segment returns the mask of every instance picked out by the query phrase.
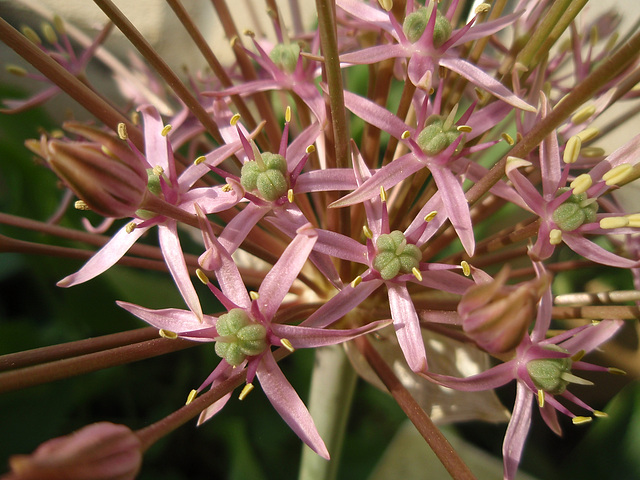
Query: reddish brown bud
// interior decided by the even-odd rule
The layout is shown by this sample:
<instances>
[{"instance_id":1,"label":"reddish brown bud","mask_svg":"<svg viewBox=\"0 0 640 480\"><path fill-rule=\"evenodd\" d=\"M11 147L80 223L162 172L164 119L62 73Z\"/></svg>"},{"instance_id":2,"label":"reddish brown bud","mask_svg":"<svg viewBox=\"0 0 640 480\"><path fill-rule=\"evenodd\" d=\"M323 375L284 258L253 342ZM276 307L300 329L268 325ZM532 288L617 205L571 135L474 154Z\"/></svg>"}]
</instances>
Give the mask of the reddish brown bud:
<instances>
[{"instance_id":1,"label":"reddish brown bud","mask_svg":"<svg viewBox=\"0 0 640 480\"><path fill-rule=\"evenodd\" d=\"M134 479L140 469L142 458L140 440L128 427L105 422L101 422L89 425L69 435L52 439L42 444L30 455L14 455L9 460L11 472L1 478L3 480L127 480Z\"/></svg>"}]
</instances>

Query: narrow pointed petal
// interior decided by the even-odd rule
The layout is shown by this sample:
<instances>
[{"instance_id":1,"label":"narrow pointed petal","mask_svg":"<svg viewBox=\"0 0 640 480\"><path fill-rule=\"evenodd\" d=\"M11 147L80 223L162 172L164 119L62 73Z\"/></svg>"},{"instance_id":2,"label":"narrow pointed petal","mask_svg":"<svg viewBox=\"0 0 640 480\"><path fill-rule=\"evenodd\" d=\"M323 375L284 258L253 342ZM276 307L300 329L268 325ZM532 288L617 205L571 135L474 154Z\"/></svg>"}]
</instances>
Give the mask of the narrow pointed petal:
<instances>
[{"instance_id":1,"label":"narrow pointed petal","mask_svg":"<svg viewBox=\"0 0 640 480\"><path fill-rule=\"evenodd\" d=\"M591 241L581 235L571 234L565 232L562 237L564 242L575 252L592 261L605 265L623 268L633 268L638 266L638 261L625 258L608 251Z\"/></svg>"},{"instance_id":2,"label":"narrow pointed petal","mask_svg":"<svg viewBox=\"0 0 640 480\"><path fill-rule=\"evenodd\" d=\"M408 291L404 285L388 282L387 285L389 301L389 305L398 341L407 362L412 371L417 372L425 372L427 369L427 363L426 354L418 317Z\"/></svg>"},{"instance_id":3,"label":"narrow pointed petal","mask_svg":"<svg viewBox=\"0 0 640 480\"><path fill-rule=\"evenodd\" d=\"M269 212L271 208L250 203L226 225L223 231L220 235L218 239L223 248L231 254L237 249L247 236L250 231L255 225L265 214Z\"/></svg>"},{"instance_id":4,"label":"narrow pointed petal","mask_svg":"<svg viewBox=\"0 0 640 480\"><path fill-rule=\"evenodd\" d=\"M561 343L561 347L571 352L575 352L582 350L588 353L606 342L617 333L620 328L624 325L624 321L620 320L605 320L578 333L571 338Z\"/></svg>"},{"instance_id":5,"label":"narrow pointed petal","mask_svg":"<svg viewBox=\"0 0 640 480\"><path fill-rule=\"evenodd\" d=\"M126 232L126 225L116 233L108 243L107 243L87 261L83 267L75 273L64 278L56 284L60 287L69 287L83 283L97 276L105 271L118 262L129 249L150 227L136 228L130 233Z\"/></svg>"},{"instance_id":6,"label":"narrow pointed petal","mask_svg":"<svg viewBox=\"0 0 640 480\"><path fill-rule=\"evenodd\" d=\"M329 453L315 426L313 419L301 399L282 373L271 353L267 352L263 357L257 371L257 376L264 392L275 409L289 426L312 450L325 459L329 459Z\"/></svg>"},{"instance_id":7,"label":"narrow pointed petal","mask_svg":"<svg viewBox=\"0 0 640 480\"><path fill-rule=\"evenodd\" d=\"M345 91L344 97L345 99L345 106L358 117L364 119L365 121L399 139L406 130L412 130L402 120L385 108L380 106L369 100L352 93Z\"/></svg>"},{"instance_id":8,"label":"narrow pointed petal","mask_svg":"<svg viewBox=\"0 0 640 480\"><path fill-rule=\"evenodd\" d=\"M170 162L167 137L161 135L161 131L165 127L157 110L151 105L146 105L139 108L139 112L142 114L144 131L145 145L145 156L151 167L158 165L164 169L168 174L171 167Z\"/></svg>"},{"instance_id":9,"label":"narrow pointed petal","mask_svg":"<svg viewBox=\"0 0 640 480\"><path fill-rule=\"evenodd\" d=\"M177 225L175 221L168 221L166 225L158 225L158 232L159 242L166 263L177 287L190 310L202 321L203 314L199 299L191 281L177 233Z\"/></svg>"},{"instance_id":10,"label":"narrow pointed petal","mask_svg":"<svg viewBox=\"0 0 640 480\"><path fill-rule=\"evenodd\" d=\"M259 289L259 296L258 303L263 314L268 320L272 319L297 276L306 262L310 253L313 249L318 237L317 233L310 223L298 229L296 237L293 240L287 247L279 259L269 272L263 281Z\"/></svg>"},{"instance_id":11,"label":"narrow pointed petal","mask_svg":"<svg viewBox=\"0 0 640 480\"><path fill-rule=\"evenodd\" d=\"M531 422L532 405L533 395L524 384L518 382L515 402L512 417L506 432L503 446L504 468L504 480L510 480L514 479L522 454L525 442Z\"/></svg>"},{"instance_id":12,"label":"narrow pointed petal","mask_svg":"<svg viewBox=\"0 0 640 480\"><path fill-rule=\"evenodd\" d=\"M274 334L281 338L285 338L290 341L293 347L297 349L302 348L313 348L341 343L351 340L361 335L373 332L390 324L393 320L382 320L373 322L357 328L342 330L337 329L304 327L292 325L278 324L272 324L271 327Z\"/></svg>"}]
</instances>

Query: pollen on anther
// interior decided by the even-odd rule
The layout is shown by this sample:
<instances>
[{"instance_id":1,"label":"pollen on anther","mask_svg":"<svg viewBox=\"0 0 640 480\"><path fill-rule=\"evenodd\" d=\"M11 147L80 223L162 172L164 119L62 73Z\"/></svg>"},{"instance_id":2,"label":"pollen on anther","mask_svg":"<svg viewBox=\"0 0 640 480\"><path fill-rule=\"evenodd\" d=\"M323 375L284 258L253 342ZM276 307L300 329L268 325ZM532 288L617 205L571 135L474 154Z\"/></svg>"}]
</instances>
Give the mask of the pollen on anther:
<instances>
[{"instance_id":1,"label":"pollen on anther","mask_svg":"<svg viewBox=\"0 0 640 480\"><path fill-rule=\"evenodd\" d=\"M457 131L464 133L471 133L472 131L472 127L467 125L460 125L456 127Z\"/></svg>"},{"instance_id":2,"label":"pollen on anther","mask_svg":"<svg viewBox=\"0 0 640 480\"><path fill-rule=\"evenodd\" d=\"M608 417L608 414L605 412L597 410L595 410L591 413L595 414L593 415L600 418L604 418Z\"/></svg>"},{"instance_id":3,"label":"pollen on anther","mask_svg":"<svg viewBox=\"0 0 640 480\"><path fill-rule=\"evenodd\" d=\"M480 3L475 9L475 13L478 14L484 13L488 12L491 8L491 5L488 3Z\"/></svg>"},{"instance_id":4,"label":"pollen on anther","mask_svg":"<svg viewBox=\"0 0 640 480\"><path fill-rule=\"evenodd\" d=\"M309 145L305 150L307 154L311 154L311 153L315 152L315 148L314 145Z\"/></svg>"},{"instance_id":5,"label":"pollen on anther","mask_svg":"<svg viewBox=\"0 0 640 480\"><path fill-rule=\"evenodd\" d=\"M577 134L577 135L581 140L583 143L593 139L598 136L600 132L597 128L593 127L588 127Z\"/></svg>"},{"instance_id":6,"label":"pollen on anther","mask_svg":"<svg viewBox=\"0 0 640 480\"><path fill-rule=\"evenodd\" d=\"M74 207L75 209L83 211L90 210L90 207L82 200L78 200L74 203Z\"/></svg>"},{"instance_id":7,"label":"pollen on anther","mask_svg":"<svg viewBox=\"0 0 640 480\"><path fill-rule=\"evenodd\" d=\"M425 222L429 222L434 219L438 212L434 210L435 211L432 211L425 216L424 219Z\"/></svg>"},{"instance_id":8,"label":"pollen on anther","mask_svg":"<svg viewBox=\"0 0 640 480\"><path fill-rule=\"evenodd\" d=\"M551 245L557 245L561 243L562 241L562 231L559 229L552 229L549 233L549 241Z\"/></svg>"},{"instance_id":9,"label":"pollen on anther","mask_svg":"<svg viewBox=\"0 0 640 480\"><path fill-rule=\"evenodd\" d=\"M166 137L171 130L172 129L172 125L168 124L169 125L164 126L162 130L161 131L161 135L164 137Z\"/></svg>"},{"instance_id":10,"label":"pollen on anther","mask_svg":"<svg viewBox=\"0 0 640 480\"><path fill-rule=\"evenodd\" d=\"M573 418L572 419L572 423L575 425L577 425L591 422L593 417L577 416Z\"/></svg>"},{"instance_id":11,"label":"pollen on anther","mask_svg":"<svg viewBox=\"0 0 640 480\"><path fill-rule=\"evenodd\" d=\"M460 264L463 271L463 274L468 277L469 276L471 275L471 268L468 262L464 260Z\"/></svg>"},{"instance_id":12,"label":"pollen on anther","mask_svg":"<svg viewBox=\"0 0 640 480\"><path fill-rule=\"evenodd\" d=\"M206 274L200 269L196 269L196 274L198 278L203 284L207 285L209 282L210 281Z\"/></svg>"},{"instance_id":13,"label":"pollen on anther","mask_svg":"<svg viewBox=\"0 0 640 480\"><path fill-rule=\"evenodd\" d=\"M172 340L178 338L178 334L175 332L168 330L164 329L160 329L159 332L160 337Z\"/></svg>"},{"instance_id":14,"label":"pollen on anther","mask_svg":"<svg viewBox=\"0 0 640 480\"><path fill-rule=\"evenodd\" d=\"M252 383L247 383L242 390L238 398L240 399L238 400L244 400L249 393L254 389L254 387Z\"/></svg>"},{"instance_id":15,"label":"pollen on anther","mask_svg":"<svg viewBox=\"0 0 640 480\"><path fill-rule=\"evenodd\" d=\"M223 185L221 190L226 193L232 191L232 187L231 185L227 183L228 184Z\"/></svg>"},{"instance_id":16,"label":"pollen on anther","mask_svg":"<svg viewBox=\"0 0 640 480\"><path fill-rule=\"evenodd\" d=\"M287 106L285 110L285 120L288 124L291 120L291 107L289 106Z\"/></svg>"},{"instance_id":17,"label":"pollen on anther","mask_svg":"<svg viewBox=\"0 0 640 480\"><path fill-rule=\"evenodd\" d=\"M386 191L382 185L380 188L380 197L382 202L386 202L387 200L387 196Z\"/></svg>"},{"instance_id":18,"label":"pollen on anther","mask_svg":"<svg viewBox=\"0 0 640 480\"><path fill-rule=\"evenodd\" d=\"M128 134L126 126L124 123L118 123L117 128L117 133L119 137L121 140L125 140L128 138Z\"/></svg>"},{"instance_id":19,"label":"pollen on anther","mask_svg":"<svg viewBox=\"0 0 640 480\"><path fill-rule=\"evenodd\" d=\"M350 284L351 287L354 288L358 286L362 281L362 277L361 276L357 276Z\"/></svg>"},{"instance_id":20,"label":"pollen on anther","mask_svg":"<svg viewBox=\"0 0 640 480\"><path fill-rule=\"evenodd\" d=\"M630 172L633 170L633 166L628 163L624 163L615 167L603 174L602 178L605 182L607 186L611 186L622 183L625 180L630 176Z\"/></svg>"},{"instance_id":21,"label":"pollen on anther","mask_svg":"<svg viewBox=\"0 0 640 480\"><path fill-rule=\"evenodd\" d=\"M544 390L540 389L538 389L537 394L537 398L538 406L541 408L543 408L545 404L545 394Z\"/></svg>"},{"instance_id":22,"label":"pollen on anther","mask_svg":"<svg viewBox=\"0 0 640 480\"><path fill-rule=\"evenodd\" d=\"M287 198L289 203L293 203L294 199L294 193L293 189L289 188L287 192Z\"/></svg>"},{"instance_id":23,"label":"pollen on anther","mask_svg":"<svg viewBox=\"0 0 640 480\"><path fill-rule=\"evenodd\" d=\"M588 172L580 175L573 180L570 185L573 190L573 194L578 195L587 191L591 187L592 183L592 179Z\"/></svg>"},{"instance_id":24,"label":"pollen on anther","mask_svg":"<svg viewBox=\"0 0 640 480\"><path fill-rule=\"evenodd\" d=\"M362 228L364 236L369 239L371 239L373 238L373 234L369 227L366 225L365 224Z\"/></svg>"},{"instance_id":25,"label":"pollen on anther","mask_svg":"<svg viewBox=\"0 0 640 480\"><path fill-rule=\"evenodd\" d=\"M194 165L198 165L202 163L206 160L206 157L204 156L198 156L194 161Z\"/></svg>"},{"instance_id":26,"label":"pollen on anther","mask_svg":"<svg viewBox=\"0 0 640 480\"><path fill-rule=\"evenodd\" d=\"M189 394L186 401L185 405L189 405L196 397L198 395L198 391L194 389L192 389Z\"/></svg>"},{"instance_id":27,"label":"pollen on anther","mask_svg":"<svg viewBox=\"0 0 640 480\"><path fill-rule=\"evenodd\" d=\"M281 338L280 342L284 348L293 353L295 350L295 349L289 340L285 338Z\"/></svg>"},{"instance_id":28,"label":"pollen on anther","mask_svg":"<svg viewBox=\"0 0 640 480\"><path fill-rule=\"evenodd\" d=\"M584 122L595 113L596 109L595 105L590 105L582 108L572 116L571 121L575 126Z\"/></svg>"},{"instance_id":29,"label":"pollen on anther","mask_svg":"<svg viewBox=\"0 0 640 480\"><path fill-rule=\"evenodd\" d=\"M605 229L610 229L621 228L625 227L629 225L629 218L622 216L618 217L606 217L601 219L599 223L600 228Z\"/></svg>"},{"instance_id":30,"label":"pollen on anther","mask_svg":"<svg viewBox=\"0 0 640 480\"><path fill-rule=\"evenodd\" d=\"M241 115L236 113L236 114L233 115L230 120L230 124L231 126L235 126L240 119L241 117Z\"/></svg>"},{"instance_id":31,"label":"pollen on anther","mask_svg":"<svg viewBox=\"0 0 640 480\"><path fill-rule=\"evenodd\" d=\"M126 225L125 230L127 233L131 233L135 230L137 226L135 222L131 222Z\"/></svg>"},{"instance_id":32,"label":"pollen on anther","mask_svg":"<svg viewBox=\"0 0 640 480\"><path fill-rule=\"evenodd\" d=\"M512 136L505 132L504 131L501 135L502 138L506 141L508 145L512 146L515 145L515 142Z\"/></svg>"},{"instance_id":33,"label":"pollen on anther","mask_svg":"<svg viewBox=\"0 0 640 480\"><path fill-rule=\"evenodd\" d=\"M571 137L570 138L565 145L565 149L563 153L563 162L567 164L571 164L576 162L580 153L582 142L582 138L576 135Z\"/></svg>"},{"instance_id":34,"label":"pollen on anther","mask_svg":"<svg viewBox=\"0 0 640 480\"><path fill-rule=\"evenodd\" d=\"M414 276L419 282L423 280L423 278L421 272L415 267L412 268L412 273Z\"/></svg>"},{"instance_id":35,"label":"pollen on anther","mask_svg":"<svg viewBox=\"0 0 640 480\"><path fill-rule=\"evenodd\" d=\"M258 300L259 298L259 293L255 291L251 291L250 290L249 295L252 300Z\"/></svg>"},{"instance_id":36,"label":"pollen on anther","mask_svg":"<svg viewBox=\"0 0 640 480\"><path fill-rule=\"evenodd\" d=\"M401 138L404 140L405 140L411 136L411 132L407 130L401 134Z\"/></svg>"}]
</instances>

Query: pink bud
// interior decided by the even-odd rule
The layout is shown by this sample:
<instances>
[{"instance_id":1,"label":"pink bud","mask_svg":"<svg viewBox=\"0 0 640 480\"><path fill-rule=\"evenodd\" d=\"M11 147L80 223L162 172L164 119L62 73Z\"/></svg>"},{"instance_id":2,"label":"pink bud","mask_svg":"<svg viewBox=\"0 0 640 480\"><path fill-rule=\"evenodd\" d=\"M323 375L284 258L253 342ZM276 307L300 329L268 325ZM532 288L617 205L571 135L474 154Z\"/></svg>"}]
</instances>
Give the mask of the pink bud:
<instances>
[{"instance_id":1,"label":"pink bud","mask_svg":"<svg viewBox=\"0 0 640 480\"><path fill-rule=\"evenodd\" d=\"M9 458L11 472L1 478L1 480L125 480L134 479L141 467L142 457L140 440L128 427L107 422L101 422L89 425L69 435L49 440L42 444L30 455L16 455Z\"/></svg>"}]
</instances>

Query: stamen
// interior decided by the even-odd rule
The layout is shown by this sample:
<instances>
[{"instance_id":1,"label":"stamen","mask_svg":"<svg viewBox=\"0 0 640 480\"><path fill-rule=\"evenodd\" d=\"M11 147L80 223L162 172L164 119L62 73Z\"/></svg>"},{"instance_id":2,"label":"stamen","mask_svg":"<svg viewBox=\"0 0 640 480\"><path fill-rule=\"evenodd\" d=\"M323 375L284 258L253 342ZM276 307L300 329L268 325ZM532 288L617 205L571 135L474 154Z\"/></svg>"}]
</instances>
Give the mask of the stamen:
<instances>
[{"instance_id":1,"label":"stamen","mask_svg":"<svg viewBox=\"0 0 640 480\"><path fill-rule=\"evenodd\" d=\"M233 189L231 185L227 183L227 184L224 185L221 190L226 193L231 192Z\"/></svg>"},{"instance_id":2,"label":"stamen","mask_svg":"<svg viewBox=\"0 0 640 480\"><path fill-rule=\"evenodd\" d=\"M599 223L601 229L612 229L625 227L629 225L629 219L626 217L620 216L622 217L610 217L602 218Z\"/></svg>"},{"instance_id":3,"label":"stamen","mask_svg":"<svg viewBox=\"0 0 640 480\"><path fill-rule=\"evenodd\" d=\"M435 211L432 211L424 217L425 222L429 222L434 219L438 212L434 210Z\"/></svg>"},{"instance_id":4,"label":"stamen","mask_svg":"<svg viewBox=\"0 0 640 480\"><path fill-rule=\"evenodd\" d=\"M41 46L42 42L38 34L32 28L27 26L22 26L21 30L24 36L33 43L34 43Z\"/></svg>"},{"instance_id":5,"label":"stamen","mask_svg":"<svg viewBox=\"0 0 640 480\"><path fill-rule=\"evenodd\" d=\"M576 362L581 360L584 356L586 352L584 351L586 350L580 350L570 357L573 362Z\"/></svg>"},{"instance_id":6,"label":"stamen","mask_svg":"<svg viewBox=\"0 0 640 480\"><path fill-rule=\"evenodd\" d=\"M207 285L210 281L206 274L200 269L198 269L200 268L196 269L196 274L198 278L203 284Z\"/></svg>"},{"instance_id":7,"label":"stamen","mask_svg":"<svg viewBox=\"0 0 640 480\"><path fill-rule=\"evenodd\" d=\"M391 11L391 10L393 7L393 0L378 0L379 5L386 11Z\"/></svg>"},{"instance_id":8,"label":"stamen","mask_svg":"<svg viewBox=\"0 0 640 480\"><path fill-rule=\"evenodd\" d=\"M382 202L386 202L387 200L387 195L385 190L383 186L381 186L380 189L380 197Z\"/></svg>"},{"instance_id":9,"label":"stamen","mask_svg":"<svg viewBox=\"0 0 640 480\"><path fill-rule=\"evenodd\" d=\"M573 418L572 419L572 423L575 425L577 425L591 422L593 417L577 416Z\"/></svg>"},{"instance_id":10,"label":"stamen","mask_svg":"<svg viewBox=\"0 0 640 480\"><path fill-rule=\"evenodd\" d=\"M633 169L632 165L628 163L623 163L613 168L605 173L602 178L605 182L607 186L612 186L620 183L628 178L630 174Z\"/></svg>"},{"instance_id":11,"label":"stamen","mask_svg":"<svg viewBox=\"0 0 640 480\"><path fill-rule=\"evenodd\" d=\"M53 28L49 23L43 22L42 27L41 25L42 32L46 40L51 44L56 44L58 43L58 39L56 34Z\"/></svg>"},{"instance_id":12,"label":"stamen","mask_svg":"<svg viewBox=\"0 0 640 480\"><path fill-rule=\"evenodd\" d=\"M23 77L27 75L27 70L22 67L15 65L6 65L5 70L9 73L16 76Z\"/></svg>"},{"instance_id":13,"label":"stamen","mask_svg":"<svg viewBox=\"0 0 640 480\"><path fill-rule=\"evenodd\" d=\"M164 174L164 170L162 166L158 165L155 165L152 170L154 175L158 176L162 176Z\"/></svg>"},{"instance_id":14,"label":"stamen","mask_svg":"<svg viewBox=\"0 0 640 480\"><path fill-rule=\"evenodd\" d=\"M369 227L366 225L365 225L362 227L363 233L364 234L366 238L371 239L373 238L373 234Z\"/></svg>"},{"instance_id":15,"label":"stamen","mask_svg":"<svg viewBox=\"0 0 640 480\"><path fill-rule=\"evenodd\" d=\"M166 137L171 130L172 129L172 125L168 124L169 125L164 126L162 130L161 131L161 135L164 137Z\"/></svg>"},{"instance_id":16,"label":"stamen","mask_svg":"<svg viewBox=\"0 0 640 480\"><path fill-rule=\"evenodd\" d=\"M573 194L578 195L587 191L591 187L592 183L592 179L590 175L586 173L584 173L575 178L571 183L570 186L573 190Z\"/></svg>"},{"instance_id":17,"label":"stamen","mask_svg":"<svg viewBox=\"0 0 640 480\"><path fill-rule=\"evenodd\" d=\"M285 110L285 120L288 124L291 120L291 107L289 106L287 106Z\"/></svg>"},{"instance_id":18,"label":"stamen","mask_svg":"<svg viewBox=\"0 0 640 480\"><path fill-rule=\"evenodd\" d=\"M545 403L545 394L544 390L540 389L538 389L537 394L537 402L539 407L542 408L544 407Z\"/></svg>"},{"instance_id":19,"label":"stamen","mask_svg":"<svg viewBox=\"0 0 640 480\"><path fill-rule=\"evenodd\" d=\"M131 233L137 228L137 224L136 223L132 221L126 225L125 229L127 233Z\"/></svg>"},{"instance_id":20,"label":"stamen","mask_svg":"<svg viewBox=\"0 0 640 480\"><path fill-rule=\"evenodd\" d=\"M621 369L614 367L609 367L608 370L609 373L616 375L627 375L627 372Z\"/></svg>"},{"instance_id":21,"label":"stamen","mask_svg":"<svg viewBox=\"0 0 640 480\"><path fill-rule=\"evenodd\" d=\"M128 138L128 134L126 126L124 123L118 123L117 127L117 131L118 137L122 140L127 140Z\"/></svg>"},{"instance_id":22,"label":"stamen","mask_svg":"<svg viewBox=\"0 0 640 480\"><path fill-rule=\"evenodd\" d=\"M574 125L577 125L585 122L590 117L595 113L596 109L595 105L583 106L579 111L572 116L571 121Z\"/></svg>"},{"instance_id":23,"label":"stamen","mask_svg":"<svg viewBox=\"0 0 640 480\"><path fill-rule=\"evenodd\" d=\"M501 137L509 144L507 145L513 146L515 143L514 139L507 133L505 132L504 131L501 135Z\"/></svg>"},{"instance_id":24,"label":"stamen","mask_svg":"<svg viewBox=\"0 0 640 480\"><path fill-rule=\"evenodd\" d=\"M563 153L563 162L567 164L571 164L576 162L580 154L582 142L581 138L576 135L570 138L565 145L565 149Z\"/></svg>"},{"instance_id":25,"label":"stamen","mask_svg":"<svg viewBox=\"0 0 640 480\"><path fill-rule=\"evenodd\" d=\"M603 418L607 418L608 416L609 415L605 412L597 410L593 410L592 414L593 413L595 417Z\"/></svg>"},{"instance_id":26,"label":"stamen","mask_svg":"<svg viewBox=\"0 0 640 480\"><path fill-rule=\"evenodd\" d=\"M463 260L460 265L461 265L463 272L464 275L468 277L471 273L471 268L468 262L464 260Z\"/></svg>"},{"instance_id":27,"label":"stamen","mask_svg":"<svg viewBox=\"0 0 640 480\"><path fill-rule=\"evenodd\" d=\"M164 329L160 329L159 332L160 337L167 339L173 340L178 338L178 334L175 332L168 330Z\"/></svg>"},{"instance_id":28,"label":"stamen","mask_svg":"<svg viewBox=\"0 0 640 480\"><path fill-rule=\"evenodd\" d=\"M241 115L237 113L233 115L230 120L230 124L231 126L235 126L240 119L241 117Z\"/></svg>"},{"instance_id":29,"label":"stamen","mask_svg":"<svg viewBox=\"0 0 640 480\"><path fill-rule=\"evenodd\" d=\"M192 389L189 394L186 401L185 405L189 405L197 396L198 395L198 391L194 389Z\"/></svg>"},{"instance_id":30,"label":"stamen","mask_svg":"<svg viewBox=\"0 0 640 480\"><path fill-rule=\"evenodd\" d=\"M601 157L605 155L605 151L602 147L588 146L590 147L586 147L581 150L581 155L588 158L594 158Z\"/></svg>"},{"instance_id":31,"label":"stamen","mask_svg":"<svg viewBox=\"0 0 640 480\"><path fill-rule=\"evenodd\" d=\"M244 400L249 393L254 389L254 387L252 383L247 383L242 390L238 398L240 399L238 400Z\"/></svg>"},{"instance_id":32,"label":"stamen","mask_svg":"<svg viewBox=\"0 0 640 480\"><path fill-rule=\"evenodd\" d=\"M309 145L305 150L307 154L311 154L312 153L316 150L314 145Z\"/></svg>"},{"instance_id":33,"label":"stamen","mask_svg":"<svg viewBox=\"0 0 640 480\"><path fill-rule=\"evenodd\" d=\"M249 294L250 298L253 300L258 300L259 298L259 293L254 291L250 291Z\"/></svg>"},{"instance_id":34,"label":"stamen","mask_svg":"<svg viewBox=\"0 0 640 480\"><path fill-rule=\"evenodd\" d=\"M62 19L58 14L54 14L53 19L53 25L57 32L61 34L61 35L65 35L66 33L66 27L65 29L64 23Z\"/></svg>"},{"instance_id":35,"label":"stamen","mask_svg":"<svg viewBox=\"0 0 640 480\"><path fill-rule=\"evenodd\" d=\"M551 245L557 245L561 243L562 241L562 231L558 229L552 229L549 233L549 240Z\"/></svg>"},{"instance_id":36,"label":"stamen","mask_svg":"<svg viewBox=\"0 0 640 480\"><path fill-rule=\"evenodd\" d=\"M412 272L416 279L420 282L424 279L423 278L421 272L416 267L412 267Z\"/></svg>"},{"instance_id":37,"label":"stamen","mask_svg":"<svg viewBox=\"0 0 640 480\"><path fill-rule=\"evenodd\" d=\"M577 136L579 136L582 142L584 143L595 138L596 137L600 134L600 132L597 128L593 127L589 127L584 130L578 133Z\"/></svg>"},{"instance_id":38,"label":"stamen","mask_svg":"<svg viewBox=\"0 0 640 480\"><path fill-rule=\"evenodd\" d=\"M354 288L362 282L362 278L361 276L357 276L350 284L352 288Z\"/></svg>"},{"instance_id":39,"label":"stamen","mask_svg":"<svg viewBox=\"0 0 640 480\"><path fill-rule=\"evenodd\" d=\"M402 133L401 138L401 139L405 140L409 138L411 136L411 132L407 130L406 130Z\"/></svg>"},{"instance_id":40,"label":"stamen","mask_svg":"<svg viewBox=\"0 0 640 480\"><path fill-rule=\"evenodd\" d=\"M472 127L467 125L460 125L456 127L457 131L464 133L471 133L472 131Z\"/></svg>"},{"instance_id":41,"label":"stamen","mask_svg":"<svg viewBox=\"0 0 640 480\"><path fill-rule=\"evenodd\" d=\"M293 203L294 199L294 193L293 189L289 188L287 192L287 198L289 203Z\"/></svg>"},{"instance_id":42,"label":"stamen","mask_svg":"<svg viewBox=\"0 0 640 480\"><path fill-rule=\"evenodd\" d=\"M194 165L198 165L202 163L206 160L206 157L204 156L198 156L194 161Z\"/></svg>"},{"instance_id":43,"label":"stamen","mask_svg":"<svg viewBox=\"0 0 640 480\"><path fill-rule=\"evenodd\" d=\"M280 342L284 348L293 353L295 350L295 349L289 340L285 338L281 338Z\"/></svg>"},{"instance_id":44,"label":"stamen","mask_svg":"<svg viewBox=\"0 0 640 480\"><path fill-rule=\"evenodd\" d=\"M629 222L628 226L636 228L640 227L640 214L630 214L632 215L627 215L627 218Z\"/></svg>"},{"instance_id":45,"label":"stamen","mask_svg":"<svg viewBox=\"0 0 640 480\"><path fill-rule=\"evenodd\" d=\"M491 8L491 5L488 3L480 3L475 9L475 13L478 14L484 13L488 12Z\"/></svg>"},{"instance_id":46,"label":"stamen","mask_svg":"<svg viewBox=\"0 0 640 480\"><path fill-rule=\"evenodd\" d=\"M91 210L90 209L90 207L82 200L77 200L74 204L74 208L78 210L85 211Z\"/></svg>"}]
</instances>

